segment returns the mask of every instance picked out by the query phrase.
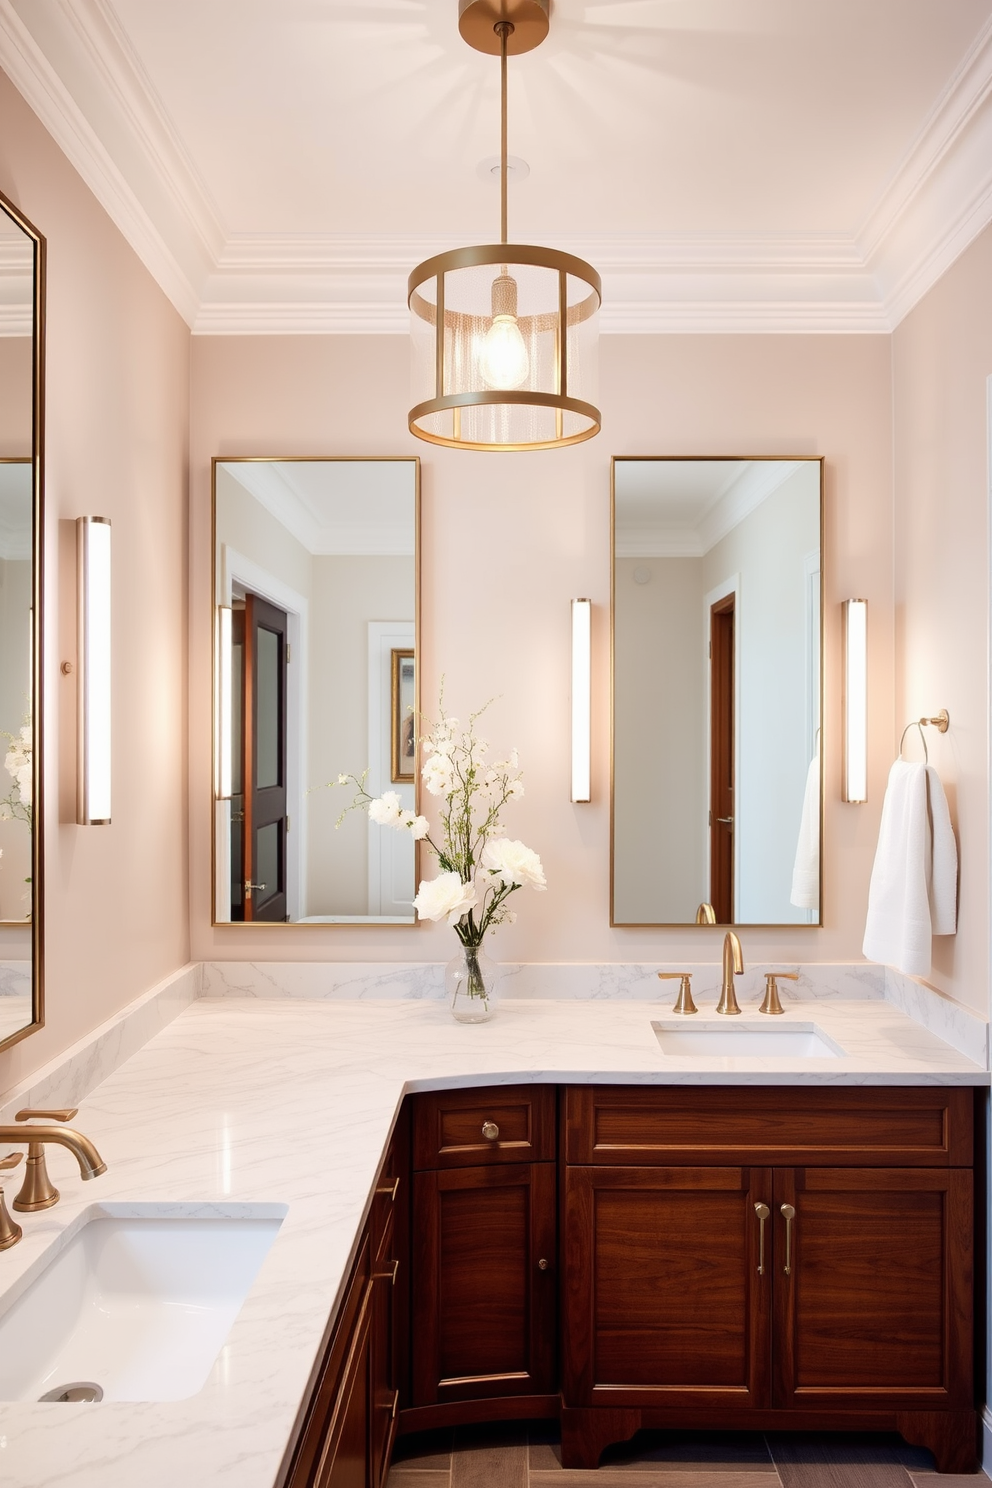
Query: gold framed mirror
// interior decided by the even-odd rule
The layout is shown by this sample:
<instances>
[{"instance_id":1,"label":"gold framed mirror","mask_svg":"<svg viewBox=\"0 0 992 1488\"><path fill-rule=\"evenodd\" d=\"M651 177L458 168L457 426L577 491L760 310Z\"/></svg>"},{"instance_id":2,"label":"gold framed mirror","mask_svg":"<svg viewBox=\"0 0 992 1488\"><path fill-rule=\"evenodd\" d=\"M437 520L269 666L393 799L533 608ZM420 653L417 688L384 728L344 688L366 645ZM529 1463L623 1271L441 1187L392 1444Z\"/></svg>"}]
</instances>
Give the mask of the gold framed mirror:
<instances>
[{"instance_id":1,"label":"gold framed mirror","mask_svg":"<svg viewBox=\"0 0 992 1488\"><path fill-rule=\"evenodd\" d=\"M718 924L796 926L822 924L822 776L820 741L822 706L822 459L615 457L612 466L612 660L611 923L618 926Z\"/></svg>"},{"instance_id":2,"label":"gold framed mirror","mask_svg":"<svg viewBox=\"0 0 992 1488\"><path fill-rule=\"evenodd\" d=\"M213 464L214 757L213 846L213 924L306 926L337 924L413 925L418 846L408 834L382 833L361 809L349 811L356 787L336 785L339 775L362 778L371 796L394 791L405 809L418 809L419 785L414 768L419 697L420 564L419 559L420 461L415 457L215 457Z\"/></svg>"},{"instance_id":3,"label":"gold framed mirror","mask_svg":"<svg viewBox=\"0 0 992 1488\"><path fill-rule=\"evenodd\" d=\"M0 551L0 951L0 1049L6 1048L44 1024L43 891L42 692L40 682L42 643L45 239L12 202L0 194Z\"/></svg>"}]
</instances>

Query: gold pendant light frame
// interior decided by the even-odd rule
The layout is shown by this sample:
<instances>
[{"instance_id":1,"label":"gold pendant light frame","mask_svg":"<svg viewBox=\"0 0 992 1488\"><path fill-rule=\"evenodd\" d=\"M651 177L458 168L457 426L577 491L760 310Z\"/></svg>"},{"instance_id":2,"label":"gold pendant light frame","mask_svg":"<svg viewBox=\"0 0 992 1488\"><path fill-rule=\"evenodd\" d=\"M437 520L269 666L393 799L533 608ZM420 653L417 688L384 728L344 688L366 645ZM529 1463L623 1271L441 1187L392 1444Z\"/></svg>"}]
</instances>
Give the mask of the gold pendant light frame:
<instances>
[{"instance_id":1,"label":"gold pendant light frame","mask_svg":"<svg viewBox=\"0 0 992 1488\"><path fill-rule=\"evenodd\" d=\"M601 414L588 395L591 380L588 350L594 342L602 292L600 276L584 259L554 249L507 243L507 55L524 53L540 44L548 30L548 0L459 0L459 29L464 39L476 49L501 58L501 242L442 252L417 266L408 278L408 298L415 334L421 336L419 392L431 394L417 401L407 417L411 433L426 441L447 447L490 451L558 448L582 442L600 432ZM512 297L512 322L525 348L525 386L493 386L480 369L479 346L496 318L495 297L492 317L478 305L480 284L471 271L493 266ZM516 269L546 271L541 277L531 272L527 288L530 313L516 314ZM428 362L426 328L434 351ZM465 410L476 411L474 418L462 419Z\"/></svg>"}]
</instances>

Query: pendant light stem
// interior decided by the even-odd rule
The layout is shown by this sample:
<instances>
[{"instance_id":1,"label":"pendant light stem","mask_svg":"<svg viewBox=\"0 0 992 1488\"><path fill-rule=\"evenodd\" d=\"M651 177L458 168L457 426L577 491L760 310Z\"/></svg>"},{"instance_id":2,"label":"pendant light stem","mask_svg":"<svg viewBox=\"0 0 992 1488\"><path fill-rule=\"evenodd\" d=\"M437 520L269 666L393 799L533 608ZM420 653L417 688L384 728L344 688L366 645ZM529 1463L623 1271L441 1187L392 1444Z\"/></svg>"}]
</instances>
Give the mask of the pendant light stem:
<instances>
[{"instance_id":1,"label":"pendant light stem","mask_svg":"<svg viewBox=\"0 0 992 1488\"><path fill-rule=\"evenodd\" d=\"M501 200L501 244L507 243L507 111L507 42L514 29L513 24L508 21L500 21L493 27L500 38L501 78L501 153L500 176Z\"/></svg>"}]
</instances>

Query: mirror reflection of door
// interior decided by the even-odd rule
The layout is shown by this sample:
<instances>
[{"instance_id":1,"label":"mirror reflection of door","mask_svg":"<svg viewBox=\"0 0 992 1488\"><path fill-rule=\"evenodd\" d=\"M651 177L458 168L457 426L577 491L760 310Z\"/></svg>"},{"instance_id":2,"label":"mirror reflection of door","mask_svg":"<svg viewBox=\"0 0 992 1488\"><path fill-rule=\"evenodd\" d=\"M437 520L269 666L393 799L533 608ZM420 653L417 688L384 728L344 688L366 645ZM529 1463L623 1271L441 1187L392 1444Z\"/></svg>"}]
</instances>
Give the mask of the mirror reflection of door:
<instances>
[{"instance_id":1,"label":"mirror reflection of door","mask_svg":"<svg viewBox=\"0 0 992 1488\"><path fill-rule=\"evenodd\" d=\"M819 923L819 843L801 826L818 804L821 783L816 745L821 689L821 462L816 459L616 458L613 465L613 661L612 924L625 925L695 924L703 906L724 924L797 925Z\"/></svg>"},{"instance_id":2,"label":"mirror reflection of door","mask_svg":"<svg viewBox=\"0 0 992 1488\"><path fill-rule=\"evenodd\" d=\"M235 832L240 840L240 874L242 918L246 921L284 922L287 917L286 874L287 793L286 786L286 723L287 613L258 596L248 592L244 598L243 621L240 739L241 747L241 823L232 820L232 863L236 863Z\"/></svg>"},{"instance_id":3,"label":"mirror reflection of door","mask_svg":"<svg viewBox=\"0 0 992 1488\"><path fill-rule=\"evenodd\" d=\"M734 791L735 769L734 749L735 727L735 594L731 593L712 605L710 611L710 672L711 694L710 721L711 732L710 747L711 776L710 791L710 899L718 924L734 923Z\"/></svg>"}]
</instances>

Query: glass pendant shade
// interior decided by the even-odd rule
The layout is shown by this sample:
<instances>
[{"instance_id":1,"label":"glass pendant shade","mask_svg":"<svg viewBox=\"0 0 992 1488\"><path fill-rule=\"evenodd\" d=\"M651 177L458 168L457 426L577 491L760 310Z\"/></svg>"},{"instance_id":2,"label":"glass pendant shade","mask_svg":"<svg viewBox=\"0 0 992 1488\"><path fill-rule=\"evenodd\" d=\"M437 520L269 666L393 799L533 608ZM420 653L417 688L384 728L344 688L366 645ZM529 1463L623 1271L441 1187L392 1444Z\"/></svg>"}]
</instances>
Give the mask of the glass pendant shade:
<instances>
[{"instance_id":1,"label":"glass pendant shade","mask_svg":"<svg viewBox=\"0 0 992 1488\"><path fill-rule=\"evenodd\" d=\"M437 444L484 450L553 448L579 442L600 432L596 379L600 279L593 268L578 257L541 247L501 244L469 247L442 254L419 265L409 278L413 349L413 406L409 418L410 432Z\"/></svg>"}]
</instances>

